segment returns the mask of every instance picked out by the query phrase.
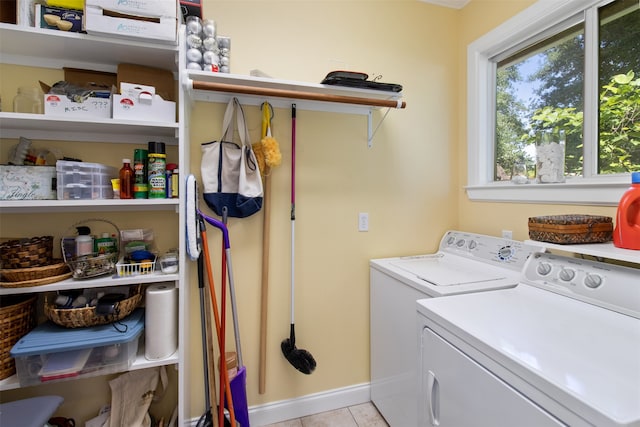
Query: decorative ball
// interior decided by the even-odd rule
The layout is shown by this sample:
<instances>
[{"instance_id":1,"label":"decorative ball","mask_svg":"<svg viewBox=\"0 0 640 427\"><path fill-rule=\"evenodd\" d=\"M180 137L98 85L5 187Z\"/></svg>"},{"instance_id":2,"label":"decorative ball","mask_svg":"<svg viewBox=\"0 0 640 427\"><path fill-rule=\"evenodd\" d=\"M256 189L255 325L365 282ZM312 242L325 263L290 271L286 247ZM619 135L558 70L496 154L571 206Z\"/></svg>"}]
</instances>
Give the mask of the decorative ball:
<instances>
[{"instance_id":1,"label":"decorative ball","mask_svg":"<svg viewBox=\"0 0 640 427\"><path fill-rule=\"evenodd\" d=\"M198 17L189 17L189 18L186 25L187 33L194 34L200 34L202 31L202 26ZM191 19L194 18L196 19Z\"/></svg>"},{"instance_id":2,"label":"decorative ball","mask_svg":"<svg viewBox=\"0 0 640 427\"><path fill-rule=\"evenodd\" d=\"M220 48L224 48L229 49L230 47L230 38L228 37L217 37L218 45Z\"/></svg>"},{"instance_id":3,"label":"decorative ball","mask_svg":"<svg viewBox=\"0 0 640 427\"><path fill-rule=\"evenodd\" d=\"M201 47L203 43L202 39L199 35L195 34L189 34L186 38L186 44L188 48L199 48Z\"/></svg>"},{"instance_id":4,"label":"decorative ball","mask_svg":"<svg viewBox=\"0 0 640 427\"><path fill-rule=\"evenodd\" d=\"M196 62L189 62L187 65L187 69L194 70L202 70L202 67L200 63Z\"/></svg>"},{"instance_id":5,"label":"decorative ball","mask_svg":"<svg viewBox=\"0 0 640 427\"><path fill-rule=\"evenodd\" d=\"M217 72L219 71L219 68L217 64L204 64L202 68L203 68L204 71Z\"/></svg>"},{"instance_id":6,"label":"decorative ball","mask_svg":"<svg viewBox=\"0 0 640 427\"><path fill-rule=\"evenodd\" d=\"M215 37L216 33L216 26L214 21L209 19L207 19L203 21L203 31L206 37Z\"/></svg>"},{"instance_id":7,"label":"decorative ball","mask_svg":"<svg viewBox=\"0 0 640 427\"><path fill-rule=\"evenodd\" d=\"M205 50L212 51L217 51L218 49L217 41L216 41L215 37L206 37L202 43L202 44Z\"/></svg>"},{"instance_id":8,"label":"decorative ball","mask_svg":"<svg viewBox=\"0 0 640 427\"><path fill-rule=\"evenodd\" d=\"M225 73L230 73L230 69L229 66L221 66L220 68L220 72Z\"/></svg>"},{"instance_id":9,"label":"decorative ball","mask_svg":"<svg viewBox=\"0 0 640 427\"><path fill-rule=\"evenodd\" d=\"M202 59L202 54L200 50L195 48L191 48L187 50L186 55L187 60L191 62L200 62Z\"/></svg>"},{"instance_id":10,"label":"decorative ball","mask_svg":"<svg viewBox=\"0 0 640 427\"><path fill-rule=\"evenodd\" d=\"M230 62L229 57L225 56L221 56L220 59L219 63L223 66L229 66L230 64Z\"/></svg>"},{"instance_id":11,"label":"decorative ball","mask_svg":"<svg viewBox=\"0 0 640 427\"><path fill-rule=\"evenodd\" d=\"M228 48L221 48L220 50L220 54L224 56L230 56L230 49Z\"/></svg>"},{"instance_id":12,"label":"decorative ball","mask_svg":"<svg viewBox=\"0 0 640 427\"><path fill-rule=\"evenodd\" d=\"M215 52L211 51L205 51L203 54L203 60L204 64L218 64L220 63L220 59L218 55Z\"/></svg>"}]
</instances>

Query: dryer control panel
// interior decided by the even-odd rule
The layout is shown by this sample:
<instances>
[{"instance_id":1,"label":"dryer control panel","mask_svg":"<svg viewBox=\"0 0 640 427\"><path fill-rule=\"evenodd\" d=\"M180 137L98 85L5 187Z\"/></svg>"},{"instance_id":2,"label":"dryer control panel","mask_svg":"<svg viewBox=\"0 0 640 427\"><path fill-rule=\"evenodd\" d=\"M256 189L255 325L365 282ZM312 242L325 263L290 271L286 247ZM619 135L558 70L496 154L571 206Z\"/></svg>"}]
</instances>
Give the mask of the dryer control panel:
<instances>
[{"instance_id":1,"label":"dryer control panel","mask_svg":"<svg viewBox=\"0 0 640 427\"><path fill-rule=\"evenodd\" d=\"M529 244L519 241L472 233L457 231L449 231L444 234L439 247L440 252L450 253L471 259L475 259L480 261L494 263L503 267L509 268L515 271L521 271L530 255L535 252L544 252L544 247Z\"/></svg>"},{"instance_id":2,"label":"dryer control panel","mask_svg":"<svg viewBox=\"0 0 640 427\"><path fill-rule=\"evenodd\" d=\"M561 256L548 253L537 253L527 263L523 272L523 282L561 295L579 300L635 317L640 318L640 269L633 268L583 259Z\"/></svg>"}]
</instances>

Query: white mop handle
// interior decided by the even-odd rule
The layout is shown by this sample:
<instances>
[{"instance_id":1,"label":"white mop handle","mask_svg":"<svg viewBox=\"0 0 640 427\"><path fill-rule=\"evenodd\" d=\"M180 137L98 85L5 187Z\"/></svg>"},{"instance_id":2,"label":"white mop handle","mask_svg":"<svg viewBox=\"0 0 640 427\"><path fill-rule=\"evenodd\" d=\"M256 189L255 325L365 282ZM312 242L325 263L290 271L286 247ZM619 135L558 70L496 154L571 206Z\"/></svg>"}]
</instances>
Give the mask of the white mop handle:
<instances>
[{"instance_id":1,"label":"white mop handle","mask_svg":"<svg viewBox=\"0 0 640 427\"><path fill-rule=\"evenodd\" d=\"M236 300L235 293L235 288L234 281L231 258L231 253L230 248L225 249L229 285L231 302L233 310L232 311L234 327L234 335L236 343L236 350L237 354L238 362L237 366L241 367L244 366L242 359L242 355L240 339L238 316Z\"/></svg>"},{"instance_id":2,"label":"white mop handle","mask_svg":"<svg viewBox=\"0 0 640 427\"><path fill-rule=\"evenodd\" d=\"M295 252L294 248L295 234L295 220L292 220L291 223L291 289L290 312L291 310L290 317L291 315L290 322L292 324L294 324L294 302L295 294L294 290L295 286L294 287L295 279Z\"/></svg>"}]
</instances>

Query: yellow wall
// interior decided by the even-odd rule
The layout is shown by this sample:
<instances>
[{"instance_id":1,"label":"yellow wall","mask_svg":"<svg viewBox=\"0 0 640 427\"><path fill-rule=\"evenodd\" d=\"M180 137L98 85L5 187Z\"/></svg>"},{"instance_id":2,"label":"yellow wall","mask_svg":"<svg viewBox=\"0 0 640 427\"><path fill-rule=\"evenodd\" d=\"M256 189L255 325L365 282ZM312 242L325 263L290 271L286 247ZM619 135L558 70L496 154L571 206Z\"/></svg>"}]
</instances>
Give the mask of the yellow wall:
<instances>
[{"instance_id":1,"label":"yellow wall","mask_svg":"<svg viewBox=\"0 0 640 427\"><path fill-rule=\"evenodd\" d=\"M296 245L296 344L312 353L319 365L310 377L297 372L282 356L279 343L289 335L291 122L289 109L276 109L273 129L283 154L283 165L273 171L267 364L267 393L258 395L258 349L262 215L229 220L244 359L248 372L249 405L259 405L369 381L369 260L373 258L434 251L445 229L455 228L496 235L503 229L513 230L515 239L526 239L527 216L553 213L586 212L613 215L613 208L469 202L463 188L466 182L466 45L534 2L530 0L474 0L462 10L448 9L413 0L347 1L226 1L204 0L205 17L217 20L219 34L232 37L231 72L244 75L257 68L278 79L318 82L332 69L349 69L383 76L382 81L403 84L407 109L391 111L373 139L373 149L366 148L367 125L365 116L299 110L297 122ZM191 131L192 171L199 177L200 143L219 138L224 105L197 102L192 113ZM46 224L20 216L3 216L0 228L1 234L34 235L67 226L83 214L56 214ZM201 350L195 348L189 353L191 399L187 408L187 417L199 417L203 407ZM200 328L196 291L192 293L188 332L199 342ZM260 115L257 107L246 107L251 135L256 142L260 136ZM220 242L216 231L209 232L214 270L220 271ZM15 89L6 87L6 66L0 86L3 111L8 111ZM100 156L116 166L122 156L109 144ZM357 232L358 212L369 212L370 231ZM166 226L167 216L151 214L156 229ZM138 225L125 214L115 215L125 227ZM234 346L229 317L227 346ZM14 82L23 75L22 70L12 70ZM1 161L6 161L8 144L3 144ZM385 110L373 114L377 125ZM163 250L176 243L161 240Z\"/></svg>"},{"instance_id":2,"label":"yellow wall","mask_svg":"<svg viewBox=\"0 0 640 427\"><path fill-rule=\"evenodd\" d=\"M289 109L275 109L274 132L283 154L283 164L273 172L266 394L258 394L259 305L262 214L245 219L231 219L230 224L244 357L249 376L247 385L250 406L272 402L369 381L369 300L368 259L435 250L443 231L456 225L456 164L455 151L458 121L456 116L457 62L457 11L411 1L356 2L225 1L205 1L205 16L217 20L219 34L231 36L231 72L245 75L255 68L279 79L318 82L331 70L347 69L383 75L382 81L401 83L405 90L406 110L392 110L376 134L372 149L367 148L367 124L365 116L298 110L296 168L296 319L297 346L311 352L319 366L310 377L297 372L283 357L279 345L289 334L290 202L291 121ZM191 134L193 169L199 174L199 143L218 138L224 105L199 103L194 107ZM247 108L252 139L258 141L260 117L256 106ZM192 395L200 394L199 355L193 354ZM370 232L357 232L358 212L370 213ZM190 408L193 415L201 411L202 404L195 399ZM374 114L375 125L386 111L380 110ZM218 269L219 259L216 253L214 263Z\"/></svg>"}]
</instances>

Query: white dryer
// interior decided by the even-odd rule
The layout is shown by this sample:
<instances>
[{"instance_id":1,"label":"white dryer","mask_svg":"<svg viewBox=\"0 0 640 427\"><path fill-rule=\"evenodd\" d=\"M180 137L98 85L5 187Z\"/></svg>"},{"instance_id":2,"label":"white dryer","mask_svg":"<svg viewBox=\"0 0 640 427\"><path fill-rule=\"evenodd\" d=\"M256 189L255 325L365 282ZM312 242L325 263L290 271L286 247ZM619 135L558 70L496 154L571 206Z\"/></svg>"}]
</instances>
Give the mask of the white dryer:
<instances>
[{"instance_id":1,"label":"white dryer","mask_svg":"<svg viewBox=\"0 0 640 427\"><path fill-rule=\"evenodd\" d=\"M415 302L420 299L507 288L515 286L518 282L520 272L531 253L542 251L540 247L512 240L458 231L447 231L442 238L438 251L431 254L370 260L370 353L371 399L391 427L408 427L418 425L418 343L415 336L416 320Z\"/></svg>"},{"instance_id":2,"label":"white dryer","mask_svg":"<svg viewBox=\"0 0 640 427\"><path fill-rule=\"evenodd\" d=\"M418 340L421 344L420 369L420 426L461 427L481 426L502 427L543 427L547 426L598 427L640 427L640 270L598 262L543 253L532 256L524 268L520 284L516 288L437 299L425 299L418 302Z\"/></svg>"}]
</instances>

